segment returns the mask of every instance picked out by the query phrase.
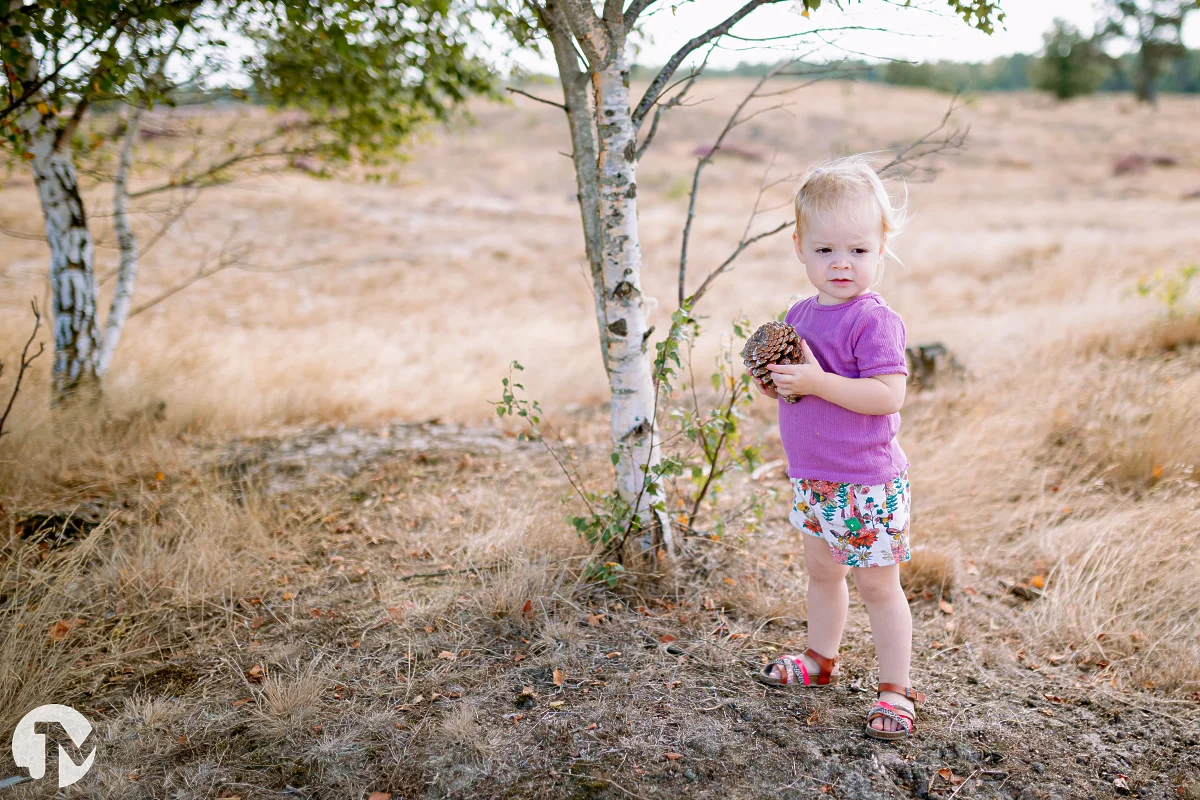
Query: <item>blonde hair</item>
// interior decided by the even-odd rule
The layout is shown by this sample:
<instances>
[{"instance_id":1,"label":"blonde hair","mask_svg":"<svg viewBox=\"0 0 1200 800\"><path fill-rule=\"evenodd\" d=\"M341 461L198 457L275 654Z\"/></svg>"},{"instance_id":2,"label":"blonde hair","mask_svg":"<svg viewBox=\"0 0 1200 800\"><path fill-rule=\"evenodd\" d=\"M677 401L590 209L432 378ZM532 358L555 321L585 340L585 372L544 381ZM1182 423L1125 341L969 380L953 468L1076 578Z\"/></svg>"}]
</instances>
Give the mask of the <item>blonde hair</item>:
<instances>
[{"instance_id":1,"label":"blonde hair","mask_svg":"<svg viewBox=\"0 0 1200 800\"><path fill-rule=\"evenodd\" d=\"M859 208L865 200L879 213L885 256L890 256L899 263L903 263L886 244L888 238L899 235L907 225L907 190L905 186L905 202L899 206L895 205L881 179L871 165L874 153L862 153L825 160L811 166L802 179L795 195L796 233L801 236L805 219L820 218L825 212L843 216ZM884 263L881 259L880 268L872 285L882 280Z\"/></svg>"}]
</instances>

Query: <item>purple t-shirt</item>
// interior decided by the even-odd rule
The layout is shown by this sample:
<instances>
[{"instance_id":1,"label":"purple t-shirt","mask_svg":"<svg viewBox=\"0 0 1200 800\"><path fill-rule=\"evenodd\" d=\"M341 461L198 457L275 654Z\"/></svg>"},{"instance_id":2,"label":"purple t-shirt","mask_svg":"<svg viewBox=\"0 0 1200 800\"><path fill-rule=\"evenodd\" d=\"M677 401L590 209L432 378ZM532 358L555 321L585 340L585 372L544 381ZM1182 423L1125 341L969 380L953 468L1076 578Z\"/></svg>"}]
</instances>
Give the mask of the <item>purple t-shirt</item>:
<instances>
[{"instance_id":1,"label":"purple t-shirt","mask_svg":"<svg viewBox=\"0 0 1200 800\"><path fill-rule=\"evenodd\" d=\"M910 464L895 438L900 426L900 414L870 415L856 412L809 394L792 404L779 400L779 426L790 477L872 485L884 483L901 474ZM840 304L820 305L814 295L795 304L784 318L810 346L822 369L853 379L895 373L908 374L905 356L906 330L901 318L875 292L866 292Z\"/></svg>"}]
</instances>

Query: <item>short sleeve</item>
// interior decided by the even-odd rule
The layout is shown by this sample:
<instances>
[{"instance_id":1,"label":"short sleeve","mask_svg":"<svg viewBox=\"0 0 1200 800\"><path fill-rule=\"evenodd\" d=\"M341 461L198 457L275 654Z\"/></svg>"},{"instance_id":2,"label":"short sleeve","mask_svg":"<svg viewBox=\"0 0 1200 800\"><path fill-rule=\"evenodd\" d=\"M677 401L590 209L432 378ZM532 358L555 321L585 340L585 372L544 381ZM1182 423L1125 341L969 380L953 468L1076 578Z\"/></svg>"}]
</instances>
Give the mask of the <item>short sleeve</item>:
<instances>
[{"instance_id":1,"label":"short sleeve","mask_svg":"<svg viewBox=\"0 0 1200 800\"><path fill-rule=\"evenodd\" d=\"M886 306L880 305L867 311L853 342L853 354L856 360L860 378L886 374L908 374L905 352L906 342L906 329L900 316Z\"/></svg>"}]
</instances>

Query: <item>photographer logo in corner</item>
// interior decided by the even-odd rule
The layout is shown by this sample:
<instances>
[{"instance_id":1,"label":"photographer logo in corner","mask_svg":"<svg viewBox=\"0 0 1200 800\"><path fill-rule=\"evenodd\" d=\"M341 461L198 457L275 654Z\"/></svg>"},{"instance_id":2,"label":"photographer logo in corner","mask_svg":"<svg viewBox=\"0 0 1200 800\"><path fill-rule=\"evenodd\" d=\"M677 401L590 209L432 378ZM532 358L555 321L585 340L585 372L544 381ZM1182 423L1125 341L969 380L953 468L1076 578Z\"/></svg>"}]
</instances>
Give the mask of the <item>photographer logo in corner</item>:
<instances>
[{"instance_id":1,"label":"photographer logo in corner","mask_svg":"<svg viewBox=\"0 0 1200 800\"><path fill-rule=\"evenodd\" d=\"M58 724L63 728L74 745L79 749L91 733L93 727L86 718L72 707L58 704L46 704L29 711L18 723L12 736L12 751L15 765L29 770L30 778L37 780L44 777L46 770L46 735L35 731L35 725L39 723ZM58 788L66 787L80 780L89 770L93 764L96 752L94 747L81 764L76 764L60 744L58 750Z\"/></svg>"}]
</instances>

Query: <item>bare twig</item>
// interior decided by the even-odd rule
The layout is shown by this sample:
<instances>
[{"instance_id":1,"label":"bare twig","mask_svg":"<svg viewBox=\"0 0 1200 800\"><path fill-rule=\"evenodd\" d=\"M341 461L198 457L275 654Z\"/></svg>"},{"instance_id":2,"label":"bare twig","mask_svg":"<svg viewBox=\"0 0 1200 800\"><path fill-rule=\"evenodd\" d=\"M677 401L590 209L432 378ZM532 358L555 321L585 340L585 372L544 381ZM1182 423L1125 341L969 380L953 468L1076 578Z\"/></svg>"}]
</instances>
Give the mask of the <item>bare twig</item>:
<instances>
[{"instance_id":1,"label":"bare twig","mask_svg":"<svg viewBox=\"0 0 1200 800\"><path fill-rule=\"evenodd\" d=\"M688 210L682 236L678 284L678 301L681 307L686 296L686 275L689 243L699 189L701 174L724 144L725 139L732 130L764 112L782 107L777 105L742 116L743 111L751 101L762 96L762 87L780 72L795 64L797 60L793 59L776 64L761 78L733 111L711 148L698 159L689 196ZM779 232L783 227L777 228L769 234L762 234L748 241L746 236L750 222L734 254L705 281L704 292L718 273L725 271L740 252L754 242L768 235ZM784 94L800 90L823 78L819 77L814 80L805 82L773 94ZM751 214L751 222L756 213L764 190L762 186L755 204L755 214ZM702 291L692 297L698 298Z\"/></svg>"},{"instance_id":2,"label":"bare twig","mask_svg":"<svg viewBox=\"0 0 1200 800\"><path fill-rule=\"evenodd\" d=\"M963 106L958 103L961 94L957 91L952 97L950 105L938 124L925 134L912 142L906 147L898 152L894 158L878 170L880 175L889 177L910 175L918 169L922 169L931 174L938 172L937 168L912 166L918 161L930 155L948 150L959 149L964 145L969 128L951 130L944 138L936 140L932 138L940 131L945 130L950 117ZM910 167L906 172L904 167Z\"/></svg>"},{"instance_id":3,"label":"bare twig","mask_svg":"<svg viewBox=\"0 0 1200 800\"><path fill-rule=\"evenodd\" d=\"M33 330L22 351L17 374L15 382L4 412L0 417L0 438L4 435L4 426L8 418L20 388L21 382L25 373L34 360L44 352L44 343L39 343L38 351L31 356L28 356L28 351L36 336L40 327L41 315L35 300L31 300L31 305L35 322ZM3 363L0 361L0 377L3 373Z\"/></svg>"},{"instance_id":4,"label":"bare twig","mask_svg":"<svg viewBox=\"0 0 1200 800\"><path fill-rule=\"evenodd\" d=\"M673 95L664 103L656 103L656 109L650 128L641 144L636 151L636 159L640 160L653 140L658 128L662 115L671 108L681 105L688 92L696 80L702 73L714 48L710 47L706 53L702 62L698 67L690 71L689 76L681 81L682 87L677 93ZM667 89L664 94L671 90Z\"/></svg>"},{"instance_id":5,"label":"bare twig","mask_svg":"<svg viewBox=\"0 0 1200 800\"><path fill-rule=\"evenodd\" d=\"M631 31L638 18L646 8L653 4L657 0L633 0L625 11L623 19L624 28L627 32Z\"/></svg>"},{"instance_id":6,"label":"bare twig","mask_svg":"<svg viewBox=\"0 0 1200 800\"><path fill-rule=\"evenodd\" d=\"M565 104L545 99L520 89L513 87L506 87L506 91L515 94L521 95L538 102L558 108L563 111L567 111Z\"/></svg>"},{"instance_id":7,"label":"bare twig","mask_svg":"<svg viewBox=\"0 0 1200 800\"><path fill-rule=\"evenodd\" d=\"M721 22L690 40L675 52L652 81L632 114L632 121L635 133L677 69L688 56L700 47L725 35L739 22L759 7L784 2L786 0L750 0Z\"/></svg>"}]
</instances>

